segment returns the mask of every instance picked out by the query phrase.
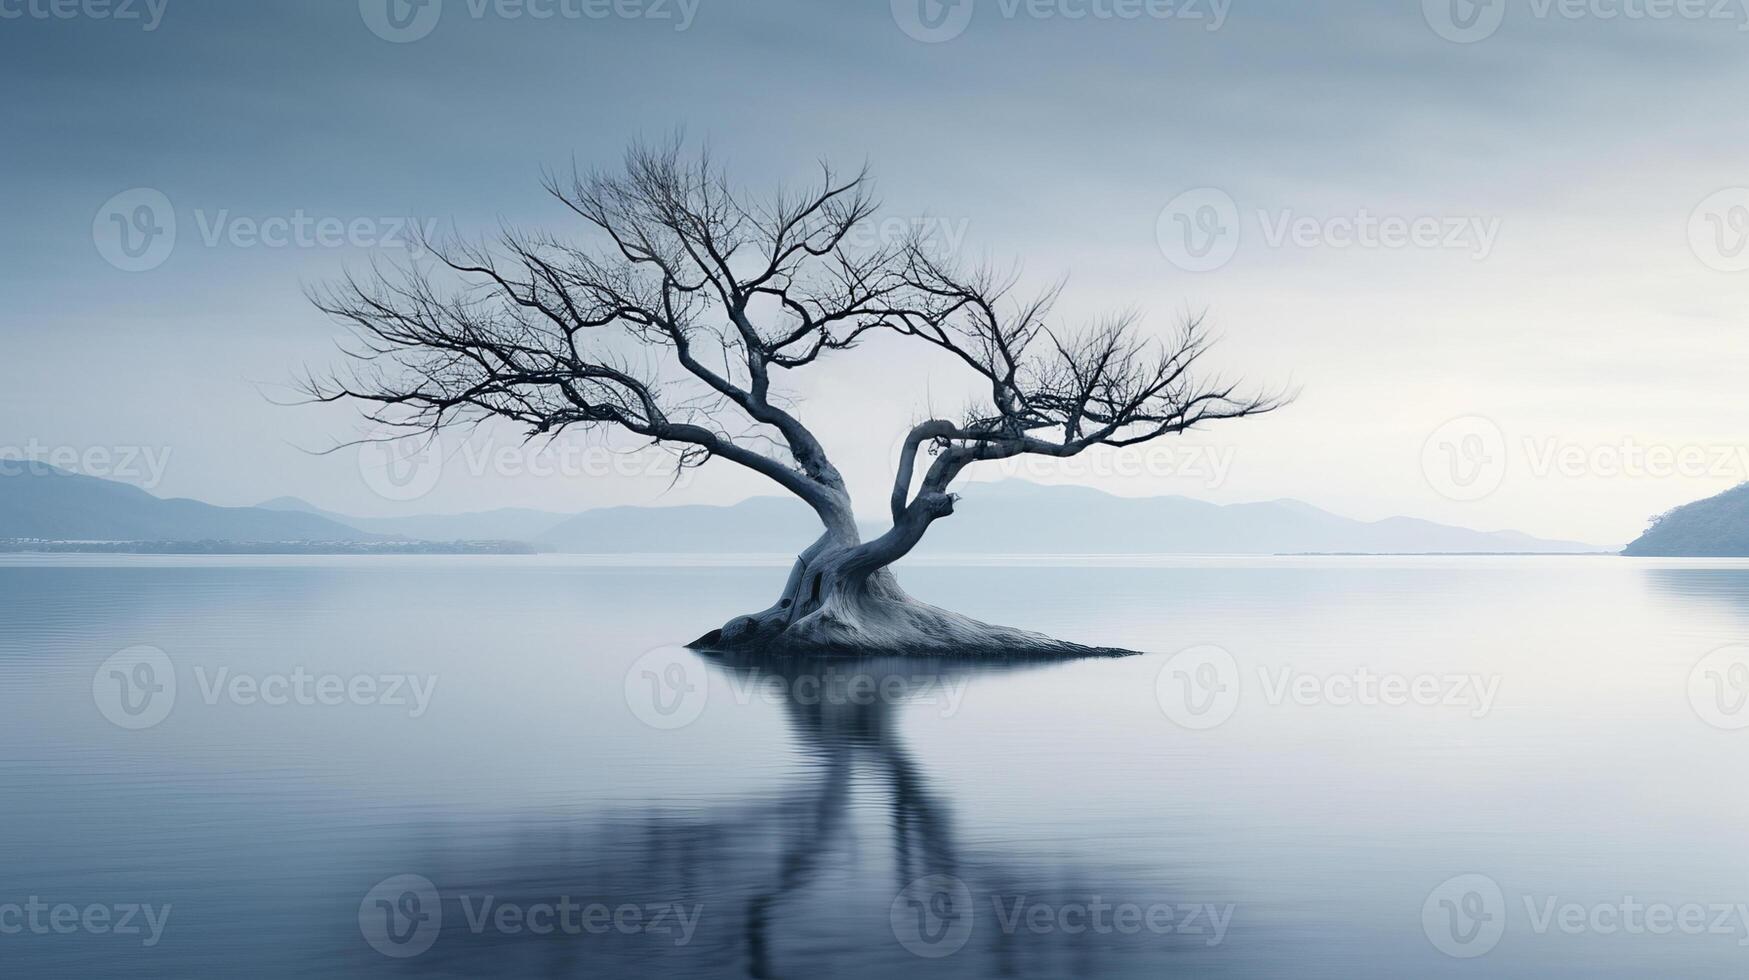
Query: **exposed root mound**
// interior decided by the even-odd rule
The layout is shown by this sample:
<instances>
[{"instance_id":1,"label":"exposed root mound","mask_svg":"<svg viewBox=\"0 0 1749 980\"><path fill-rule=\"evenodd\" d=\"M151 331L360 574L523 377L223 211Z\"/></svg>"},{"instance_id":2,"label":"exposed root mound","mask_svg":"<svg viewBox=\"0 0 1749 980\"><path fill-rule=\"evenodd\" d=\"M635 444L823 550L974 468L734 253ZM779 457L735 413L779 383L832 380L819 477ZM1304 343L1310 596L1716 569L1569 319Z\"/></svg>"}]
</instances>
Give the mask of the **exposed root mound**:
<instances>
[{"instance_id":1,"label":"exposed root mound","mask_svg":"<svg viewBox=\"0 0 1749 980\"><path fill-rule=\"evenodd\" d=\"M810 613L791 622L781 609L739 618L691 643L692 648L728 653L756 653L766 656L887 656L1024 660L1133 656L1135 651L1075 644L1027 631L989 624L903 596L864 595L835 594Z\"/></svg>"}]
</instances>

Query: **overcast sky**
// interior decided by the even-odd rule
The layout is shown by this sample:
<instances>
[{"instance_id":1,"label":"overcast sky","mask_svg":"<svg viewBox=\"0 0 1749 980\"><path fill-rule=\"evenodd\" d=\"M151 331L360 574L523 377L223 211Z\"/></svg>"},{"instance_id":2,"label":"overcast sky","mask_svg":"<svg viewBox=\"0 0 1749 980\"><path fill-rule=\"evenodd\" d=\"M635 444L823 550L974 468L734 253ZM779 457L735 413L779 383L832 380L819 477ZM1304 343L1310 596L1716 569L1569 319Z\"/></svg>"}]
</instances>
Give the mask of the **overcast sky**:
<instances>
[{"instance_id":1,"label":"overcast sky","mask_svg":"<svg viewBox=\"0 0 1749 980\"><path fill-rule=\"evenodd\" d=\"M275 406L302 367L334 364L337 328L307 306L302 289L377 258L398 258L404 218L489 232L501 221L564 232L571 226L538 187L542 169L614 163L628 142L685 128L754 190L805 177L818 157L872 166L888 216L918 222L969 256L1022 261L1029 283L1068 274L1067 319L1133 306L1161 333L1201 309L1225 338L1214 357L1225 372L1304 392L1280 415L1212 428L1150 454L1005 475L1088 483L1125 495L1177 493L1223 502L1293 497L1360 518L1403 514L1615 545L1634 537L1651 514L1749 479L1749 113L1749 13L1707 0L1271 2L1248 0L616 0L439 1L0 0L0 199L0 453L53 454L166 494L241 505L288 493L353 514L735 500L767 488L721 463L670 489L664 474L617 475L580 442L545 461L518 456L506 433L451 447L430 487L383 489L358 453L306 454L359 434L353 410ZM799 402L876 514L895 437L929 407L958 407L967 380L903 343L875 343L796 380Z\"/></svg>"}]
</instances>

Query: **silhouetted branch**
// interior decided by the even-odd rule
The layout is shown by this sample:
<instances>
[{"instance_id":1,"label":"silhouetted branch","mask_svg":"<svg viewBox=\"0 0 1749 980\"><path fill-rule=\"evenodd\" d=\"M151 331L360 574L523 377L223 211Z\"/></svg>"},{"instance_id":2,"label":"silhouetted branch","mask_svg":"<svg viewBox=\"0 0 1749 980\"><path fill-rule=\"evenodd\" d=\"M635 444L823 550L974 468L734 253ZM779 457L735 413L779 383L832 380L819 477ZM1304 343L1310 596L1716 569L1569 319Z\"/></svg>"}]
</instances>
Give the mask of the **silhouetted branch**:
<instances>
[{"instance_id":1,"label":"silhouetted branch","mask_svg":"<svg viewBox=\"0 0 1749 980\"><path fill-rule=\"evenodd\" d=\"M957 420L928 420L908 434L891 500L895 530L863 556L871 560L907 551L929 522L953 510L946 488L971 463L1028 454L1070 457L1095 446L1130 446L1214 421L1278 408L1283 398L1240 394L1232 384L1198 378L1192 370L1209 346L1198 319L1167 345L1146 340L1129 313L1072 333L1049 324L1058 288L1024 302L1011 297L1013 282L982 268L964 274L914 241L860 246L854 233L876 210L865 170L844 178L823 163L817 184L758 202L734 191L707 152L685 159L678 138L660 146L633 146L619 171L546 178L547 191L583 220L594 247L505 227L493 243L425 242L424 260L342 280L311 295L316 306L353 330L352 370L305 383L312 399L365 401L370 419L392 432L427 432L495 419L515 423L532 439L579 429L623 430L676 453L682 468L724 458L768 477L808 502L838 540L855 543L855 523L845 482L816 437L774 392L774 372L801 369L879 329L918 338L952 355L987 384L987 400ZM917 456L926 446L934 457L913 497Z\"/></svg>"},{"instance_id":2,"label":"silhouetted branch","mask_svg":"<svg viewBox=\"0 0 1749 980\"><path fill-rule=\"evenodd\" d=\"M985 266L962 274L914 243L906 250L905 280L922 302L897 317L898 330L949 352L988 383L988 404L956 421L936 419L915 425L903 445L890 505L896 529L910 518L932 519L951 512L951 501L936 500L971 463L1031 454L1069 458L1096 446L1127 447L1182 432L1208 421L1238 418L1272 411L1290 400L1287 394L1243 394L1236 384L1200 377L1192 370L1211 346L1200 317L1190 319L1171 342L1150 341L1137 328L1137 317L1129 313L1111 317L1085 330L1067 333L1048 323L1061 286L1025 302L1011 298L1013 280L999 278ZM914 497L917 454L927 446L934 457Z\"/></svg>"}]
</instances>

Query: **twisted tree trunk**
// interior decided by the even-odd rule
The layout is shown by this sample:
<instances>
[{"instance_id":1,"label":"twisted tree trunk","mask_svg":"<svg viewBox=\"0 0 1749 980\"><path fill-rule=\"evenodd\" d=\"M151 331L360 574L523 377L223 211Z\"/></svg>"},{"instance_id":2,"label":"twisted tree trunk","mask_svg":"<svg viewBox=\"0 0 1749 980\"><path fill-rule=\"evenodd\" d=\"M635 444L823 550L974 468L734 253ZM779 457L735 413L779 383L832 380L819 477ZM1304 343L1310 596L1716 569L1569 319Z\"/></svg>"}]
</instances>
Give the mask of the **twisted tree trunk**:
<instances>
[{"instance_id":1,"label":"twisted tree trunk","mask_svg":"<svg viewBox=\"0 0 1749 980\"><path fill-rule=\"evenodd\" d=\"M1016 660L1128 655L1130 651L1082 646L1026 631L987 624L916 600L901 588L889 566L914 548L933 521L952 513L954 498L946 493L920 495L890 531L868 542L860 541L853 520L832 520L821 538L800 554L777 601L764 611L736 618L692 642L695 649L788 656L829 654L970 657Z\"/></svg>"},{"instance_id":2,"label":"twisted tree trunk","mask_svg":"<svg viewBox=\"0 0 1749 980\"><path fill-rule=\"evenodd\" d=\"M1125 313L1078 332L1049 325L1055 288L1028 302L1009 296L1015 282L983 266L961 271L917 237L893 246L864 247L857 240L876 210L864 173L840 182L826 167L819 185L798 196L780 193L774 203L742 200L706 153L689 163L677 142L628 151L624 175L578 174L547 189L606 241L598 252L540 233L505 232L499 249L460 241L427 244L435 261L345 281L315 296L317 306L356 332L355 370L305 384L313 402L357 400L373 406L367 417L390 434L432 435L448 426L497 420L518 425L529 440L555 438L569 431L611 430L675 452L682 468L720 459L759 474L811 505L826 531L799 559L778 602L763 612L737 618L693 645L723 650L1032 658L1113 654L979 622L910 599L889 571L955 503L948 486L971 464L1031 455L1068 459L1098 447L1121 449L1190 430L1201 423L1271 412L1284 397L1239 394L1234 384L1198 378L1193 368L1209 347L1199 319L1190 320L1175 339L1156 344ZM891 495L892 529L871 542L860 541L845 482L816 436L787 405L780 379L846 350L876 331L909 338L954 358L988 394L958 421L931 418L907 433ZM918 477L919 453L926 445L932 460ZM626 343L650 357L627 357Z\"/></svg>"}]
</instances>

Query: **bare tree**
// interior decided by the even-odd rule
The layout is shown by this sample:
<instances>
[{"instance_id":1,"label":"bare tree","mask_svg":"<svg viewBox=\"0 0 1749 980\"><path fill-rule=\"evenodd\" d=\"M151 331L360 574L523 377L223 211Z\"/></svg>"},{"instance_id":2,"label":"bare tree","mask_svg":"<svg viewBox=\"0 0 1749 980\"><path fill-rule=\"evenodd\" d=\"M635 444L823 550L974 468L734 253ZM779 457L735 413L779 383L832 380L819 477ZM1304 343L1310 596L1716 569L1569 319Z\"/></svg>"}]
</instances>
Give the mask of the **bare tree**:
<instances>
[{"instance_id":1,"label":"bare tree","mask_svg":"<svg viewBox=\"0 0 1749 980\"><path fill-rule=\"evenodd\" d=\"M776 604L702 636L698 644L726 649L833 650L1027 655L1087 651L1030 633L990 626L913 600L902 591L889 568L956 506L950 486L971 464L1029 454L1068 458L1098 446L1129 447L1209 422L1269 412L1283 401L1199 376L1195 369L1209 344L1200 322L1193 319L1169 345L1148 341L1128 315L1073 332L1050 325L1055 290L1028 302L1013 297L1014 282L984 268L962 271L917 240L869 246L858 233L876 212L866 172L841 177L824 164L818 186L757 201L735 191L706 153L688 157L678 142L629 150L623 172L548 177L547 190L585 222L599 246L592 249L548 235L505 230L494 244L431 243L429 261L342 281L312 296L317 306L354 330L354 369L308 384L313 399L363 401L373 422L413 433L498 418L520 425L532 440L578 429L617 429L675 452L684 467L720 458L762 474L808 503L824 525L820 538L800 555ZM890 499L891 529L862 541L844 479L773 382L852 346L875 330L902 335L946 351L987 388L988 402L958 418L922 421L907 434Z\"/></svg>"}]
</instances>

